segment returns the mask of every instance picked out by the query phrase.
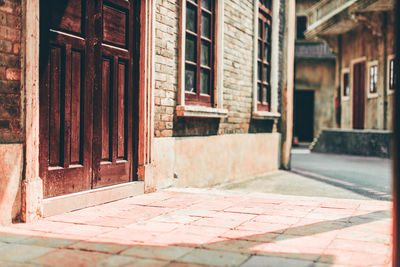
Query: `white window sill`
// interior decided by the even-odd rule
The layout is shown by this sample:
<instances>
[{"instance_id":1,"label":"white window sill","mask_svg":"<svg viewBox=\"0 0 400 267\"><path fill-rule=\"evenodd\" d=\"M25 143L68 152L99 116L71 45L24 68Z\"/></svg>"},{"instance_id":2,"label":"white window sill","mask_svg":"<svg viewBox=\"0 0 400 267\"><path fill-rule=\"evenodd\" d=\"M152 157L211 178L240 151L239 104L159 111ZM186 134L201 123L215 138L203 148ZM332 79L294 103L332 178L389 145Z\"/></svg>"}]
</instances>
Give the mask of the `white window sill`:
<instances>
[{"instance_id":1,"label":"white window sill","mask_svg":"<svg viewBox=\"0 0 400 267\"><path fill-rule=\"evenodd\" d=\"M350 100L350 97L348 96L342 96L342 102L346 102Z\"/></svg>"},{"instance_id":2,"label":"white window sill","mask_svg":"<svg viewBox=\"0 0 400 267\"><path fill-rule=\"evenodd\" d=\"M396 90L388 89L388 91L387 95L389 96L394 95L395 91Z\"/></svg>"},{"instance_id":3,"label":"white window sill","mask_svg":"<svg viewBox=\"0 0 400 267\"><path fill-rule=\"evenodd\" d=\"M214 108L201 106L190 105L187 105L183 106L177 106L176 109L176 113L178 117L193 117L212 118L220 118L227 117L228 113L227 109Z\"/></svg>"},{"instance_id":4,"label":"white window sill","mask_svg":"<svg viewBox=\"0 0 400 267\"><path fill-rule=\"evenodd\" d=\"M255 119L260 120L277 119L281 117L281 114L277 112L273 112L259 111L255 111L254 113L253 111L252 118Z\"/></svg>"},{"instance_id":5,"label":"white window sill","mask_svg":"<svg viewBox=\"0 0 400 267\"><path fill-rule=\"evenodd\" d=\"M377 98L379 97L378 93L368 93L368 99L372 99Z\"/></svg>"}]
</instances>

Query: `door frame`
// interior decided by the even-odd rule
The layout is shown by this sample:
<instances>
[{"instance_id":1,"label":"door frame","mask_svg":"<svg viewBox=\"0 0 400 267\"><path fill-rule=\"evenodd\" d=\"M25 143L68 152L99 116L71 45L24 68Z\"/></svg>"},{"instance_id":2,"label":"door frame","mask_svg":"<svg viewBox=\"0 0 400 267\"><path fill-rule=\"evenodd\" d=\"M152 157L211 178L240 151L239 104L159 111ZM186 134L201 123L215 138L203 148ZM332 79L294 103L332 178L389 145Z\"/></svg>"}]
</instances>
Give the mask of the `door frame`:
<instances>
[{"instance_id":1,"label":"door frame","mask_svg":"<svg viewBox=\"0 0 400 267\"><path fill-rule=\"evenodd\" d=\"M352 106L351 113L352 111L351 120L352 124L351 125L352 129L354 129L354 97L355 93L354 84L354 65L358 64L359 63L364 63L366 69L366 65L367 59L364 55L364 57L361 57L351 60L350 78L351 88L351 100ZM366 91L365 93L366 87L366 71L365 69L364 78L364 112L363 125L363 129L365 128L366 116Z\"/></svg>"},{"instance_id":2,"label":"door frame","mask_svg":"<svg viewBox=\"0 0 400 267\"><path fill-rule=\"evenodd\" d=\"M22 0L23 20L23 28L22 55L24 59L22 63L23 71L23 75L21 81L21 86L25 93L25 115L24 119L25 129L25 139L24 150L25 154L24 163L25 167L24 172L24 180L22 186L22 219L26 222L37 220L43 216L43 182L39 175L39 155L40 151L39 146L39 120L40 114L39 87L39 45L40 33L39 14L40 0ZM133 160L137 165L137 180L144 181L150 170L149 166L152 161L152 141L154 133L153 117L154 111L153 91L154 85L154 59L155 46L154 42L155 28L155 0L135 0L140 2L140 45L139 68L145 71L140 71L139 79L138 98L138 115L137 130L133 137L137 144L137 156Z\"/></svg>"}]
</instances>

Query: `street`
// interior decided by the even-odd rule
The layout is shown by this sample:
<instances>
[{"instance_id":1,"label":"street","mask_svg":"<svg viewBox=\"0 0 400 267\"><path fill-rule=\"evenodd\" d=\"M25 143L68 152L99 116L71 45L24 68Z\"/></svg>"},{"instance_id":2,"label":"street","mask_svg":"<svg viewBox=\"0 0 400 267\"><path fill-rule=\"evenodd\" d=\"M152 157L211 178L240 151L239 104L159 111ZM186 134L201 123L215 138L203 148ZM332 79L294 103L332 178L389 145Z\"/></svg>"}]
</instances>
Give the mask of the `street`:
<instances>
[{"instance_id":1,"label":"street","mask_svg":"<svg viewBox=\"0 0 400 267\"><path fill-rule=\"evenodd\" d=\"M311 152L307 149L300 148L292 149L291 166L292 172L350 190L357 193L374 199L387 200L391 200L392 180L391 160L382 158L329 154L315 153Z\"/></svg>"}]
</instances>

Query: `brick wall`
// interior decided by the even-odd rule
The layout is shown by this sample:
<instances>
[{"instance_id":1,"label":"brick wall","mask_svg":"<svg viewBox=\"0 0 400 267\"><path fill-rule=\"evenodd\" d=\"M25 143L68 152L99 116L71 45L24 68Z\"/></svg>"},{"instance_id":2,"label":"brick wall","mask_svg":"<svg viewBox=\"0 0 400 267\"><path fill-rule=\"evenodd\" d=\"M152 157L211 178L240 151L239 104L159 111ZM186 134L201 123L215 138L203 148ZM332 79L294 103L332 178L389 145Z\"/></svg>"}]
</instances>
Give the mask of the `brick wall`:
<instances>
[{"instance_id":1,"label":"brick wall","mask_svg":"<svg viewBox=\"0 0 400 267\"><path fill-rule=\"evenodd\" d=\"M176 105L178 81L178 50L179 16L179 4L180 0L157 0L156 5L155 44L155 87L154 91L155 111L155 136L160 137L167 137L173 135L173 119Z\"/></svg>"},{"instance_id":2,"label":"brick wall","mask_svg":"<svg viewBox=\"0 0 400 267\"><path fill-rule=\"evenodd\" d=\"M13 142L22 140L21 121L21 93L20 88L21 66L20 61L21 39L21 4L20 0L0 0L0 143L5 142Z\"/></svg>"},{"instance_id":3,"label":"brick wall","mask_svg":"<svg viewBox=\"0 0 400 267\"><path fill-rule=\"evenodd\" d=\"M231 1L225 1L224 14L224 102L224 108L229 110L228 117L221 121L219 133L244 133L248 132L252 107L253 83L253 54L254 6L253 1L249 0L243 1Z\"/></svg>"},{"instance_id":4,"label":"brick wall","mask_svg":"<svg viewBox=\"0 0 400 267\"><path fill-rule=\"evenodd\" d=\"M224 67L223 80L223 107L229 111L227 118L220 119L198 118L179 118L175 116L175 109L177 102L178 80L178 73L179 23L179 16L181 0L157 0L156 5L156 34L155 79L155 137L206 135L240 133L254 132L254 129L264 129L260 131L271 131L270 122L264 121L258 127L250 127L251 122L251 116L253 96L253 62L254 0L249 0L238 1L230 0L224 0Z\"/></svg>"}]
</instances>

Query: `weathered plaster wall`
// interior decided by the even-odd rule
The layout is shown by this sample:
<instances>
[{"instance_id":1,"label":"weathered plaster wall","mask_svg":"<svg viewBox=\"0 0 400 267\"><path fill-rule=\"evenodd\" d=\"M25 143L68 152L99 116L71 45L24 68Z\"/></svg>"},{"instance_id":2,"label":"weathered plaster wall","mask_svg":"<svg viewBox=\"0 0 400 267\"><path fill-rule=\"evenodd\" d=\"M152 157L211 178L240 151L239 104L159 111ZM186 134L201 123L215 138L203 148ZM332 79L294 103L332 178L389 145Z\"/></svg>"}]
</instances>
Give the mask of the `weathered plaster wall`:
<instances>
[{"instance_id":1,"label":"weathered plaster wall","mask_svg":"<svg viewBox=\"0 0 400 267\"><path fill-rule=\"evenodd\" d=\"M350 97L342 100L342 111L341 118L342 128L352 128L353 104L352 71L352 65L355 60L365 60L366 64L365 104L365 129L385 129L385 114L387 119L386 128L391 129L392 120L393 104L392 96L387 96L388 106L387 112L385 113L385 98L387 87L387 76L385 70L387 67L387 61L385 57L385 49L388 56L393 53L394 40L393 37L393 14L388 13L388 24L378 33L384 33L387 29L387 44L385 48L384 35L380 36L373 35L371 30L365 26L361 25L355 29L343 35L341 44L342 56L342 60L341 69L346 68L350 70ZM378 61L378 70L377 97L368 97L368 62ZM382 14L373 14L371 20L378 21L383 19Z\"/></svg>"},{"instance_id":2,"label":"weathered plaster wall","mask_svg":"<svg viewBox=\"0 0 400 267\"><path fill-rule=\"evenodd\" d=\"M296 90L314 90L314 137L319 134L322 129L335 127L335 105L334 101L335 97L335 90L334 86L335 80L335 59L296 59L295 64L295 86Z\"/></svg>"},{"instance_id":3,"label":"weathered plaster wall","mask_svg":"<svg viewBox=\"0 0 400 267\"><path fill-rule=\"evenodd\" d=\"M23 144L1 144L0 147L0 213L0 225L5 225L10 223L14 219L18 216L21 208L21 185L20 178L22 174L23 150Z\"/></svg>"},{"instance_id":4,"label":"weathered plaster wall","mask_svg":"<svg viewBox=\"0 0 400 267\"><path fill-rule=\"evenodd\" d=\"M146 180L146 190L149 191L173 185L183 187L187 186L206 187L230 181L238 181L261 175L279 169L280 133L260 133L254 134L218 135L214 136L196 137L155 138L154 149L154 167L151 179Z\"/></svg>"}]
</instances>

